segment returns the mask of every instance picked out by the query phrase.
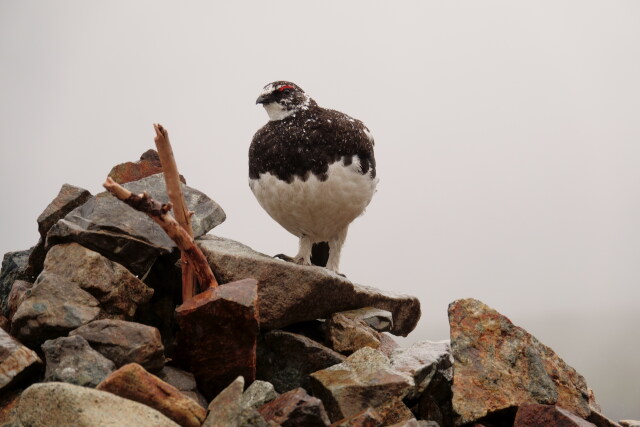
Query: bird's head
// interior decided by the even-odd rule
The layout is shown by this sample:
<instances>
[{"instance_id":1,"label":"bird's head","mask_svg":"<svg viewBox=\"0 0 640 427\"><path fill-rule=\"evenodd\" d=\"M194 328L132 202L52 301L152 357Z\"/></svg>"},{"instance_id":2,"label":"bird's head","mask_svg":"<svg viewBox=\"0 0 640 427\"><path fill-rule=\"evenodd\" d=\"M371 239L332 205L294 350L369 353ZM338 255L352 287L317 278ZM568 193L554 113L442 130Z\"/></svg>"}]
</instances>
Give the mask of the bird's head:
<instances>
[{"instance_id":1,"label":"bird's head","mask_svg":"<svg viewBox=\"0 0 640 427\"><path fill-rule=\"evenodd\" d=\"M256 104L263 104L264 107L272 121L281 120L299 111L307 109L315 103L301 88L292 82L284 81L276 81L265 86L256 101Z\"/></svg>"}]
</instances>

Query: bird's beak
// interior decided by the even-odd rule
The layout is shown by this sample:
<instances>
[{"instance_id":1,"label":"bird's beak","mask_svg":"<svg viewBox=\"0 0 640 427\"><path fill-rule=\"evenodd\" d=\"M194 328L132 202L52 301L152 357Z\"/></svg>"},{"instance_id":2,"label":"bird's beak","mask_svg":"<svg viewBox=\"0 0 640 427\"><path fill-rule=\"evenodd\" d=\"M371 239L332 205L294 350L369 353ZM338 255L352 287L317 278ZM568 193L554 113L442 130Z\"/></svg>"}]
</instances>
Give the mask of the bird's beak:
<instances>
[{"instance_id":1,"label":"bird's beak","mask_svg":"<svg viewBox=\"0 0 640 427\"><path fill-rule=\"evenodd\" d=\"M256 101L256 104L268 104L274 101L272 94L263 94L258 97Z\"/></svg>"}]
</instances>

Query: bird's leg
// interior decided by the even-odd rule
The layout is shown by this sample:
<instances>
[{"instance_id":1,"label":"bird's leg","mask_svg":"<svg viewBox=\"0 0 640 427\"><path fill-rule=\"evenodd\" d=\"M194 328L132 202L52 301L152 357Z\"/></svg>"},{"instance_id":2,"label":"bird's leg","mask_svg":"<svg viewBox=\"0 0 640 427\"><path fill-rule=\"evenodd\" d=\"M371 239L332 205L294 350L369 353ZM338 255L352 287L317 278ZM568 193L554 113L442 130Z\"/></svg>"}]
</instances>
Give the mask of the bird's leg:
<instances>
[{"instance_id":1,"label":"bird's leg","mask_svg":"<svg viewBox=\"0 0 640 427\"><path fill-rule=\"evenodd\" d=\"M298 254L294 257L294 261L298 264L305 265L311 265L311 257L312 247L313 243L309 237L304 235L300 237L299 244L299 249Z\"/></svg>"},{"instance_id":2,"label":"bird's leg","mask_svg":"<svg viewBox=\"0 0 640 427\"><path fill-rule=\"evenodd\" d=\"M326 267L327 268L337 273L338 273L341 250L344 243L347 235L348 227L346 227L341 231L337 235L328 240L329 250L329 256Z\"/></svg>"}]
</instances>

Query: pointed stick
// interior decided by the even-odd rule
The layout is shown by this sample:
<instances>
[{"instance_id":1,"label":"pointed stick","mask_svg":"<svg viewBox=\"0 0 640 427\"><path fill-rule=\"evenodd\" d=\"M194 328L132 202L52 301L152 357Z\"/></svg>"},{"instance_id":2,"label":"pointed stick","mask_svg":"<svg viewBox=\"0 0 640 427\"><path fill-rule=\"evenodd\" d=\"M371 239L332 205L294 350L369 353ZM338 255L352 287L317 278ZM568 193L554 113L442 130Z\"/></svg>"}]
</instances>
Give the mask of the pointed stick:
<instances>
[{"instance_id":1,"label":"pointed stick","mask_svg":"<svg viewBox=\"0 0 640 427\"><path fill-rule=\"evenodd\" d=\"M154 124L154 128L156 133L155 142L162 166L168 196L174 208L174 215L178 223L193 237L193 232L190 219L190 214L185 205L177 167L174 155L169 141L168 132L159 124ZM188 260L184 255L181 256L182 280L182 299L184 303L195 295L197 284L194 279L193 269Z\"/></svg>"},{"instance_id":2,"label":"pointed stick","mask_svg":"<svg viewBox=\"0 0 640 427\"><path fill-rule=\"evenodd\" d=\"M209 288L218 286L217 281L209 265L205 256L195 242L192 236L168 213L172 208L172 203L162 204L156 201L146 193L139 195L134 194L108 177L103 186L112 194L117 198L137 210L146 214L162 227L163 229L176 244L187 261L192 268L200 282Z\"/></svg>"}]
</instances>

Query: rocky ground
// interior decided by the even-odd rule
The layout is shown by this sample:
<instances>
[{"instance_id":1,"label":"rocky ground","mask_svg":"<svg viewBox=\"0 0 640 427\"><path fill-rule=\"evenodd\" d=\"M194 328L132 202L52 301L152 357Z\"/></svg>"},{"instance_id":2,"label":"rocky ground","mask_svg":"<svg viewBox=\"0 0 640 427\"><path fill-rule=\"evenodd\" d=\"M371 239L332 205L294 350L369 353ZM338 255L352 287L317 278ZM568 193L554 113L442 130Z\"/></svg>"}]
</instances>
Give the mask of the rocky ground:
<instances>
[{"instance_id":1,"label":"rocky ground","mask_svg":"<svg viewBox=\"0 0 640 427\"><path fill-rule=\"evenodd\" d=\"M41 239L32 249L5 254L0 277L0 425L11 426L285 426L607 426L640 426L638 421L613 422L603 415L583 377L538 340L480 301L469 299L454 301L449 307L451 341L419 342L405 349L398 346L392 335L408 336L420 318L420 303L415 297L393 294L357 284L322 268L297 266L259 253L240 243L206 234L226 219L223 209L203 193L184 185L185 199L193 212L193 230L221 286L181 303L179 254L174 244L153 221L104 192L93 196L85 190L66 184L37 220ZM158 200L167 202L161 169L155 152L149 151L139 161L116 166L109 175L135 193L145 191Z\"/></svg>"}]
</instances>

